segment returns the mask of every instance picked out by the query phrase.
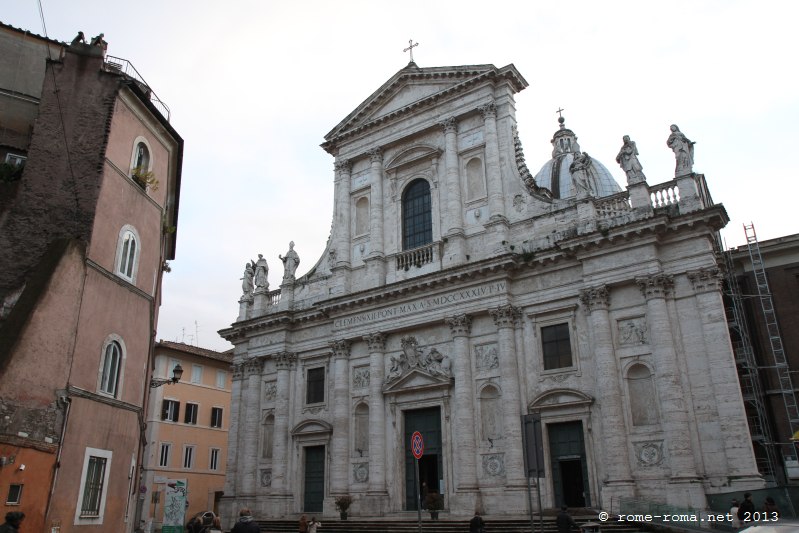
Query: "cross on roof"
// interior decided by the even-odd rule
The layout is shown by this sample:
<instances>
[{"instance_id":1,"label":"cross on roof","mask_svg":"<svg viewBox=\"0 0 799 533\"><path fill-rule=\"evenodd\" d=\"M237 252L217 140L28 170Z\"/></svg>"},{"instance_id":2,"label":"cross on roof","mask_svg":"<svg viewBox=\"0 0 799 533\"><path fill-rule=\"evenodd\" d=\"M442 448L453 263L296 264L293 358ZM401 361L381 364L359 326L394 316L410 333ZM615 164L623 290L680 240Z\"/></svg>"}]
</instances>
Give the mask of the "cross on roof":
<instances>
[{"instance_id":1,"label":"cross on roof","mask_svg":"<svg viewBox=\"0 0 799 533\"><path fill-rule=\"evenodd\" d=\"M562 118L562 112L566 110L562 108L559 108L556 112L558 113L560 118Z\"/></svg>"},{"instance_id":2,"label":"cross on roof","mask_svg":"<svg viewBox=\"0 0 799 533\"><path fill-rule=\"evenodd\" d=\"M409 47L405 48L402 52L410 52L410 61L412 64L413 60L413 47L415 47L419 45L419 43L413 43L412 39L409 39Z\"/></svg>"}]
</instances>

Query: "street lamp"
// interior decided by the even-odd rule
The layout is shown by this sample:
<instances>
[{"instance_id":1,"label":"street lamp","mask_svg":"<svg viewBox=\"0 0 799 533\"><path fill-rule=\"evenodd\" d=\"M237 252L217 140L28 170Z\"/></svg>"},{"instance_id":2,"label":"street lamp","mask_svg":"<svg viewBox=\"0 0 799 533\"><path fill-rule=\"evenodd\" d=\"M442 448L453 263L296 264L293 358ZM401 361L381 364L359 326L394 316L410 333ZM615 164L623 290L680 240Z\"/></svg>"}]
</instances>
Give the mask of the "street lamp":
<instances>
[{"instance_id":1,"label":"street lamp","mask_svg":"<svg viewBox=\"0 0 799 533\"><path fill-rule=\"evenodd\" d=\"M173 378L151 378L150 384L150 388L156 388L166 384L174 384L180 381L183 373L183 370L179 363L173 369Z\"/></svg>"}]
</instances>

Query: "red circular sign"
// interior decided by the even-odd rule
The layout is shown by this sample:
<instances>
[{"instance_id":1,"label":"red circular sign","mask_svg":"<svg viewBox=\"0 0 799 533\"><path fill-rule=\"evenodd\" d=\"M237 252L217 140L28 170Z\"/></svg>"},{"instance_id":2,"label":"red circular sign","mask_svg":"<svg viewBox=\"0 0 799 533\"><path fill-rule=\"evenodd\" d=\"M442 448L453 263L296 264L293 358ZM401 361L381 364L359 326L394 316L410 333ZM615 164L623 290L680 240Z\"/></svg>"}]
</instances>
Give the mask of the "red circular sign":
<instances>
[{"instance_id":1,"label":"red circular sign","mask_svg":"<svg viewBox=\"0 0 799 533\"><path fill-rule=\"evenodd\" d=\"M421 458L423 454L424 450L424 445L422 436L420 432L417 431L412 434L411 441L411 446L413 455L417 460Z\"/></svg>"}]
</instances>

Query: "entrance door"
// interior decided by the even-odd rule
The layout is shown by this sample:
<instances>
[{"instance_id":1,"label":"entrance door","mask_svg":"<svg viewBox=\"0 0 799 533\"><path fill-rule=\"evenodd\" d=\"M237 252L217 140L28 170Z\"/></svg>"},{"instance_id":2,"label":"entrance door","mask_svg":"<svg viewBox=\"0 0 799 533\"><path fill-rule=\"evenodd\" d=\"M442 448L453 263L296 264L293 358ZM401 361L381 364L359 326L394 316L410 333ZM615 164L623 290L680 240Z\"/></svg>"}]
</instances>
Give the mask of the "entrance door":
<instances>
[{"instance_id":1,"label":"entrance door","mask_svg":"<svg viewBox=\"0 0 799 533\"><path fill-rule=\"evenodd\" d=\"M305 473L303 509L306 512L322 512L323 507L324 487L325 446L304 447L305 457L304 465Z\"/></svg>"},{"instance_id":2,"label":"entrance door","mask_svg":"<svg viewBox=\"0 0 799 533\"><path fill-rule=\"evenodd\" d=\"M552 470L552 480L555 498L555 506L584 507L590 506L590 499L587 470L587 465L583 435L582 423L578 421L566 423L548 425L550 459Z\"/></svg>"},{"instance_id":3,"label":"entrance door","mask_svg":"<svg viewBox=\"0 0 799 533\"><path fill-rule=\"evenodd\" d=\"M406 510L417 510L416 492L414 483L418 483L420 492L422 494L422 484L425 483L428 492L438 492L443 493L443 464L441 430L441 416L439 407L404 411L405 482L406 494ZM422 435L424 442L424 455L419 461L419 479L415 481L414 463L415 459L410 448L410 439L414 431L419 431Z\"/></svg>"}]
</instances>

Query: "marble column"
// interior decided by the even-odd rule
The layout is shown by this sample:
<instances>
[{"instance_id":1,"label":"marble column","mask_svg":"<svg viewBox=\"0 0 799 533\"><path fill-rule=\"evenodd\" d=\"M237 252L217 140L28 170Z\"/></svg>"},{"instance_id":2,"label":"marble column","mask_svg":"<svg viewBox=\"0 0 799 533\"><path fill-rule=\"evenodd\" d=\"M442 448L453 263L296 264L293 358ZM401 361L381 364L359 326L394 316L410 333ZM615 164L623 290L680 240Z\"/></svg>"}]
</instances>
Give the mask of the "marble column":
<instances>
[{"instance_id":1,"label":"marble column","mask_svg":"<svg viewBox=\"0 0 799 533\"><path fill-rule=\"evenodd\" d=\"M344 494L348 492L349 480L350 457L349 448L350 437L349 392L349 368L350 342L345 340L330 342L334 360L333 376L334 386L332 402L333 426L333 433L331 441L330 461L330 495Z\"/></svg>"},{"instance_id":2,"label":"marble column","mask_svg":"<svg viewBox=\"0 0 799 533\"><path fill-rule=\"evenodd\" d=\"M467 315L457 315L451 318L447 318L446 322L450 327L453 340L453 367L455 383L454 400L454 441L458 443L455 452L455 468L458 491L471 490L477 489L476 460L477 454L475 433L476 421L474 409L474 390L469 343L469 337L471 329L471 318Z\"/></svg>"},{"instance_id":3,"label":"marble column","mask_svg":"<svg viewBox=\"0 0 799 533\"><path fill-rule=\"evenodd\" d=\"M503 410L503 424L504 428L503 443L505 454L505 466L507 485L522 487L526 486L521 441L521 397L518 378L519 374L515 341L515 328L520 316L519 309L508 304L489 311L498 329L498 340Z\"/></svg>"},{"instance_id":4,"label":"marble column","mask_svg":"<svg viewBox=\"0 0 799 533\"><path fill-rule=\"evenodd\" d=\"M240 455L248 465L253 465L241 472L243 493L247 495L254 495L256 490L257 476L258 450L260 419L261 374L263 367L263 360L256 357L248 360L244 363L244 368L246 383L246 390L243 396L243 404L245 411L244 419L245 423L242 429L242 448L240 448Z\"/></svg>"},{"instance_id":5,"label":"marble column","mask_svg":"<svg viewBox=\"0 0 799 533\"><path fill-rule=\"evenodd\" d=\"M489 219L498 218L504 218L504 207L503 186L502 182L496 117L497 111L495 104L493 102L478 108L483 117L485 126L485 143L486 165L487 176L486 176L488 196L489 215Z\"/></svg>"},{"instance_id":6,"label":"marble column","mask_svg":"<svg viewBox=\"0 0 799 533\"><path fill-rule=\"evenodd\" d=\"M646 300L647 314L647 324L650 332L653 360L656 366L655 377L661 403L662 425L667 443L668 457L672 480L677 482L695 480L697 475L691 441L684 391L681 383L672 333L672 326L665 299L673 289L673 277L665 274L656 274L648 277L635 278Z\"/></svg>"},{"instance_id":7,"label":"marble column","mask_svg":"<svg viewBox=\"0 0 799 533\"><path fill-rule=\"evenodd\" d=\"M580 299L585 311L588 315L591 332L591 345L596 367L596 387L601 415L599 419L602 429L603 466L607 478L606 487L611 491L603 490L603 501L607 504L611 497L630 496L631 493L618 485L628 485L632 483L630 464L630 456L627 437L629 432L625 423L620 376L619 364L614 350L611 321L609 315L609 290L604 286L581 290Z\"/></svg>"},{"instance_id":8,"label":"marble column","mask_svg":"<svg viewBox=\"0 0 799 533\"><path fill-rule=\"evenodd\" d=\"M331 266L350 265L351 243L351 212L353 208L351 204L351 163L348 159L335 162L336 177L335 182L335 207L334 212L336 228L336 236L334 242L335 259L331 261Z\"/></svg>"},{"instance_id":9,"label":"marble column","mask_svg":"<svg viewBox=\"0 0 799 533\"><path fill-rule=\"evenodd\" d=\"M228 436L227 463L224 490L226 495L238 495L236 480L241 478L237 475L239 470L244 470L247 466L239 464L238 453L242 441L240 431L241 424L239 418L242 412L240 407L244 405L242 394L242 385L244 377L244 364L241 363L232 365L232 381ZM250 468L254 468L254 465L249 465Z\"/></svg>"},{"instance_id":10,"label":"marble column","mask_svg":"<svg viewBox=\"0 0 799 533\"><path fill-rule=\"evenodd\" d=\"M273 449L272 487L276 494L285 493L289 487L286 466L288 462L290 437L288 433L290 390L290 374L297 361L297 354L289 352L282 352L274 355L277 371L277 381L275 403L275 423Z\"/></svg>"},{"instance_id":11,"label":"marble column","mask_svg":"<svg viewBox=\"0 0 799 533\"><path fill-rule=\"evenodd\" d=\"M446 210L444 234L448 239L444 249L444 258L446 266L462 263L465 258L465 237L464 233L462 191L459 167L459 158L457 148L457 121L452 116L441 123L445 136L445 152L444 157L446 177L444 190L446 191Z\"/></svg>"},{"instance_id":12,"label":"marble column","mask_svg":"<svg viewBox=\"0 0 799 533\"><path fill-rule=\"evenodd\" d=\"M386 477L386 427L385 402L382 389L385 371L384 357L386 336L380 333L363 336L367 343L370 355L370 374L369 423L369 492L386 493L385 481Z\"/></svg>"},{"instance_id":13,"label":"marble column","mask_svg":"<svg viewBox=\"0 0 799 533\"><path fill-rule=\"evenodd\" d=\"M736 482L746 482L759 476L752 445L737 373L734 355L729 338L729 332L722 294L723 274L717 267L689 271L687 275L693 287L707 354L707 361L712 387L712 394L717 406L720 432L724 437L721 441L726 457L726 471Z\"/></svg>"}]
</instances>

